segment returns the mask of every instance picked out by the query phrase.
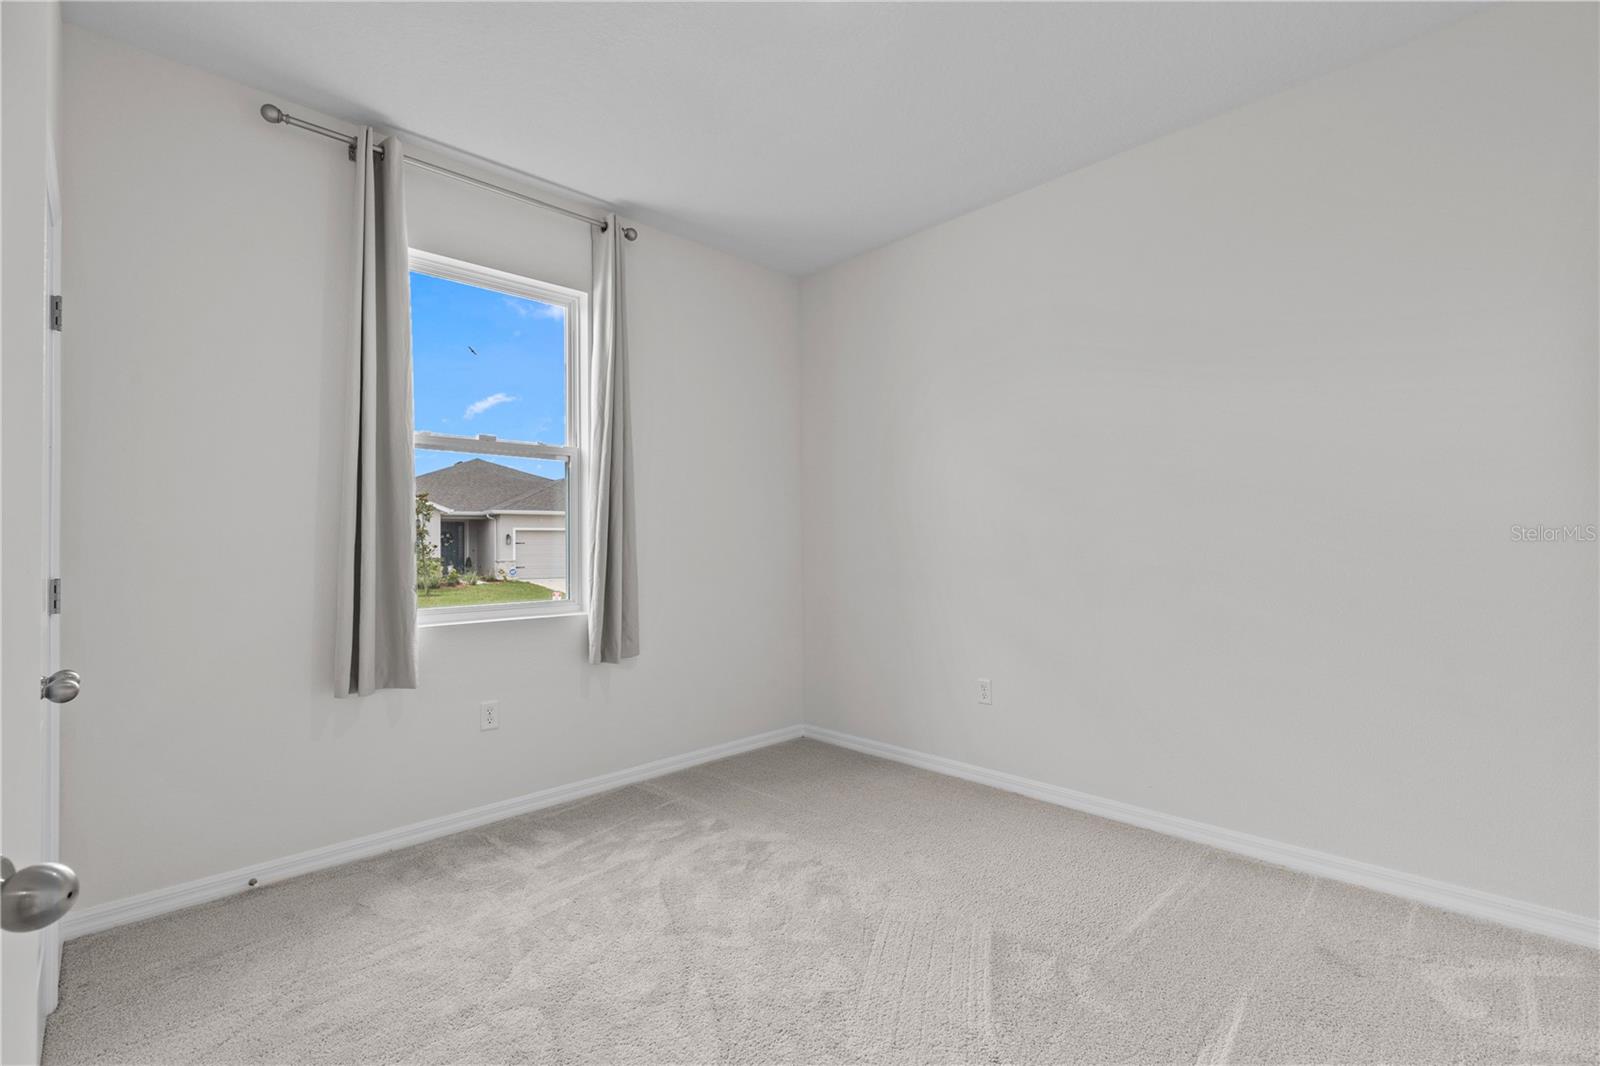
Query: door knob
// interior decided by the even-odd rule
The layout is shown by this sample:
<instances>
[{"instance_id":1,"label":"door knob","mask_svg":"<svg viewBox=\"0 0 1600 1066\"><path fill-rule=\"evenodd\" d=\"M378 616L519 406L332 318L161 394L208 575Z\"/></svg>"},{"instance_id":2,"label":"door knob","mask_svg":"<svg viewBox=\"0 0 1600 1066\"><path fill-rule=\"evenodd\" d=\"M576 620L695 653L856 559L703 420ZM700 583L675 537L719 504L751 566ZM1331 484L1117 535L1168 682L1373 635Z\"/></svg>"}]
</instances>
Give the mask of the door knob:
<instances>
[{"instance_id":1,"label":"door knob","mask_svg":"<svg viewBox=\"0 0 1600 1066\"><path fill-rule=\"evenodd\" d=\"M41 678L41 698L58 704L68 702L76 698L81 688L81 676L77 671L61 669L46 677Z\"/></svg>"},{"instance_id":2,"label":"door knob","mask_svg":"<svg viewBox=\"0 0 1600 1066\"><path fill-rule=\"evenodd\" d=\"M10 860L0 856L0 927L7 931L28 932L43 928L60 919L74 904L79 888L78 877L72 869L60 863L46 862L16 870Z\"/></svg>"}]
</instances>

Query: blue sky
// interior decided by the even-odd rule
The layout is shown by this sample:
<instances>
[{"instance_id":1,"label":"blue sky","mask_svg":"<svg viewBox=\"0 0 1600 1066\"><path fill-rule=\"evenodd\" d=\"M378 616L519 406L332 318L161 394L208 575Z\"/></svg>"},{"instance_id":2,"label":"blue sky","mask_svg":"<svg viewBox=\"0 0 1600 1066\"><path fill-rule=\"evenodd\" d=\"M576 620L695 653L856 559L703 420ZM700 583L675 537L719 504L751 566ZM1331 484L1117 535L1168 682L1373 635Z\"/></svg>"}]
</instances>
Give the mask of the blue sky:
<instances>
[{"instance_id":1,"label":"blue sky","mask_svg":"<svg viewBox=\"0 0 1600 1066\"><path fill-rule=\"evenodd\" d=\"M415 423L418 430L466 436L489 434L505 439L564 444L566 437L564 342L565 328L563 308L414 272L411 276ZM415 467L420 475L470 457L452 453L417 450ZM486 455L488 460L547 476L559 476L560 464Z\"/></svg>"}]
</instances>

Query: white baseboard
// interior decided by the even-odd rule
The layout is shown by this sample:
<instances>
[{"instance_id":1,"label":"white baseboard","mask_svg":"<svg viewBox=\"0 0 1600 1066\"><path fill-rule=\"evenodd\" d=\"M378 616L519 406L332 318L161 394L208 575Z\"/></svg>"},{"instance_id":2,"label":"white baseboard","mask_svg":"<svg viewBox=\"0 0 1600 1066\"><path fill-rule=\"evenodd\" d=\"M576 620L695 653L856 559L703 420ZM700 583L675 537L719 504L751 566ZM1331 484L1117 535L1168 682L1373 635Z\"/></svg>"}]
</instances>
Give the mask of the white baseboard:
<instances>
[{"instance_id":1,"label":"white baseboard","mask_svg":"<svg viewBox=\"0 0 1600 1066\"><path fill-rule=\"evenodd\" d=\"M820 727L799 724L499 802L68 913L62 924L63 937L71 939L247 891L251 878L264 885L404 847L803 736L1159 832L1309 874L1367 888L1511 927L1590 947L1600 945L1600 920L1219 827L1054 785Z\"/></svg>"},{"instance_id":2,"label":"white baseboard","mask_svg":"<svg viewBox=\"0 0 1600 1066\"><path fill-rule=\"evenodd\" d=\"M70 912L62 921L63 937L72 939L247 891L253 878L260 886L417 844L443 836L661 776L687 768L800 737L803 727L795 725L713 746L402 827L133 896Z\"/></svg>"},{"instance_id":3,"label":"white baseboard","mask_svg":"<svg viewBox=\"0 0 1600 1066\"><path fill-rule=\"evenodd\" d=\"M1367 888L1514 928L1590 947L1600 945L1600 920L1215 826L1062 787L807 724L803 735L817 740L1162 833L1312 875Z\"/></svg>"}]
</instances>

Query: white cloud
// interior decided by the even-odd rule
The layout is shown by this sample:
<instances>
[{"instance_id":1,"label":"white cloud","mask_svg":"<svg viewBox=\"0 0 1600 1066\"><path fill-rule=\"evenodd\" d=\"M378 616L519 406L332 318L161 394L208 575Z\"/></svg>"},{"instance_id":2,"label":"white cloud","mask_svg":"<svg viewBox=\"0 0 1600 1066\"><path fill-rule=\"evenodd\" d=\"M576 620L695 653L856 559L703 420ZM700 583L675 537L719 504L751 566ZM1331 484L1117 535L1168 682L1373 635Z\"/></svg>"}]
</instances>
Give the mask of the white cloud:
<instances>
[{"instance_id":1,"label":"white cloud","mask_svg":"<svg viewBox=\"0 0 1600 1066\"><path fill-rule=\"evenodd\" d=\"M502 393L496 393L477 401L468 406L464 413L463 417L469 420L486 411L501 404L515 401L517 397Z\"/></svg>"},{"instance_id":2,"label":"white cloud","mask_svg":"<svg viewBox=\"0 0 1600 1066\"><path fill-rule=\"evenodd\" d=\"M504 300L505 305L516 314L524 318L536 318L561 319L565 313L562 307L528 299L516 298L506 296Z\"/></svg>"}]
</instances>

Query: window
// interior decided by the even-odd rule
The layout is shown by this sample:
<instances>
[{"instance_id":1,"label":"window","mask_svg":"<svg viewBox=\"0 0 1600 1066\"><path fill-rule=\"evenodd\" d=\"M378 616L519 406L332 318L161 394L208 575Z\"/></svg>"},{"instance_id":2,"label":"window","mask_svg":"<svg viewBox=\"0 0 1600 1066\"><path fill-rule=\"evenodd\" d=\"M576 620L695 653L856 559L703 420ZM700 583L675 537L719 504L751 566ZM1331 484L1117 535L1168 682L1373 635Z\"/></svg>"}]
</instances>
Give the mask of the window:
<instances>
[{"instance_id":1,"label":"window","mask_svg":"<svg viewBox=\"0 0 1600 1066\"><path fill-rule=\"evenodd\" d=\"M417 602L423 624L568 611L581 604L578 525L581 457L576 446L585 294L413 249L410 260L417 501Z\"/></svg>"}]
</instances>

